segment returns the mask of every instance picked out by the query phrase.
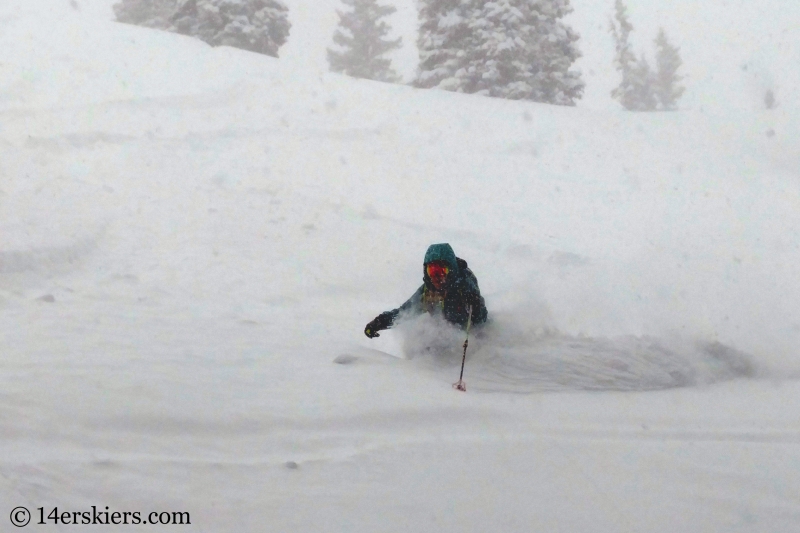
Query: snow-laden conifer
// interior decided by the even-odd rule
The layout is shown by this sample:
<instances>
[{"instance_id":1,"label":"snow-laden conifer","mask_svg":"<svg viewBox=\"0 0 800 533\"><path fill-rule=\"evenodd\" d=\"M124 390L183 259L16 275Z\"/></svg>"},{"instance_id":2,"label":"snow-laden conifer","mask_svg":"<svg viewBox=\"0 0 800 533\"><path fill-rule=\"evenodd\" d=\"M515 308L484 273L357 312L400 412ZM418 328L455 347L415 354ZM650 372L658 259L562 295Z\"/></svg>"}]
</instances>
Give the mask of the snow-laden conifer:
<instances>
[{"instance_id":1,"label":"snow-laden conifer","mask_svg":"<svg viewBox=\"0 0 800 533\"><path fill-rule=\"evenodd\" d=\"M333 42L339 46L326 50L331 71L346 74L354 77L391 82L399 82L399 77L392 67L391 62L385 55L401 46L401 37L393 40L385 38L391 29L388 23L382 19L396 12L396 8L388 5L380 5L377 0L342 0L350 9L346 11L337 10L339 18L339 25L334 33Z\"/></svg>"},{"instance_id":2,"label":"snow-laden conifer","mask_svg":"<svg viewBox=\"0 0 800 533\"><path fill-rule=\"evenodd\" d=\"M544 102L562 105L573 105L583 94L585 86L579 70L569 69L581 55L577 43L580 38L579 34L564 23L562 19L573 11L569 0L552 0L533 4L538 8L532 12L531 24L537 30L532 34L536 36L529 45L528 55L530 61L533 78L531 95L527 99L539 102Z\"/></svg>"},{"instance_id":3,"label":"snow-laden conifer","mask_svg":"<svg viewBox=\"0 0 800 533\"><path fill-rule=\"evenodd\" d=\"M419 56L418 73L414 82L416 86L426 88L438 87L458 91L457 83L445 83L451 79L462 63L460 57L464 55L467 48L468 34L466 15L466 6L459 0L418 0L420 25L417 40Z\"/></svg>"},{"instance_id":4,"label":"snow-laden conifer","mask_svg":"<svg viewBox=\"0 0 800 533\"><path fill-rule=\"evenodd\" d=\"M612 97L616 99L627 109L633 111L651 111L656 109L657 103L653 88L654 82L654 76L644 56L637 59L631 46L629 36L634 29L627 16L627 9L622 0L615 0L615 13L613 18L610 22L610 31L615 41L615 66L621 75L621 82L611 93Z\"/></svg>"},{"instance_id":5,"label":"snow-laden conifer","mask_svg":"<svg viewBox=\"0 0 800 533\"><path fill-rule=\"evenodd\" d=\"M584 86L579 72L569 69L580 54L577 48L578 35L561 20L572 11L568 0L463 0L420 0L420 32L418 42L420 57L419 71L414 84L420 87L435 88L513 99L523 99L572 106L582 94Z\"/></svg>"},{"instance_id":6,"label":"snow-laden conifer","mask_svg":"<svg viewBox=\"0 0 800 533\"><path fill-rule=\"evenodd\" d=\"M183 0L173 18L173 29L180 33L197 37L213 46L226 45L277 57L279 48L286 42L289 33L288 8L281 0Z\"/></svg>"},{"instance_id":7,"label":"snow-laden conifer","mask_svg":"<svg viewBox=\"0 0 800 533\"><path fill-rule=\"evenodd\" d=\"M657 109L658 103L656 92L656 77L643 53L633 66L628 78L630 82L631 91L627 95L634 106L631 110L642 111L653 111Z\"/></svg>"},{"instance_id":8,"label":"snow-laden conifer","mask_svg":"<svg viewBox=\"0 0 800 533\"><path fill-rule=\"evenodd\" d=\"M122 0L113 6L114 13L117 21L131 24L160 29L168 29L171 25L171 18L178 6L178 0Z\"/></svg>"},{"instance_id":9,"label":"snow-laden conifer","mask_svg":"<svg viewBox=\"0 0 800 533\"><path fill-rule=\"evenodd\" d=\"M678 49L670 43L662 27L655 40L657 69L655 80L655 95L658 100L662 110L673 110L677 108L677 102L686 89L678 84L684 78L676 73L682 64Z\"/></svg>"}]
</instances>

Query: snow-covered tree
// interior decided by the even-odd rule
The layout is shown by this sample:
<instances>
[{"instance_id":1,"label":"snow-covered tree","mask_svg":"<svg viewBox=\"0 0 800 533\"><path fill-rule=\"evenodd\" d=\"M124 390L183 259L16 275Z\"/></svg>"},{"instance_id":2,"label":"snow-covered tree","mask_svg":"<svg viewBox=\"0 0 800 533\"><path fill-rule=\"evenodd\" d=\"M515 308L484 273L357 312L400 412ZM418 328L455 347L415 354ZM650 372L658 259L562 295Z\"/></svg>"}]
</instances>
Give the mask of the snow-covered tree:
<instances>
[{"instance_id":1,"label":"snow-covered tree","mask_svg":"<svg viewBox=\"0 0 800 533\"><path fill-rule=\"evenodd\" d=\"M684 88L678 84L682 78L677 72L682 63L679 53L679 49L670 43L662 27L655 40L657 71L652 71L643 54L637 60L629 40L633 27L627 16L627 10L622 0L615 0L615 13L610 22L610 30L615 43L615 66L621 75L621 83L610 93L627 109L633 111L674 110L677 106L677 101L684 92Z\"/></svg>"},{"instance_id":2,"label":"snow-covered tree","mask_svg":"<svg viewBox=\"0 0 800 533\"><path fill-rule=\"evenodd\" d=\"M178 4L178 0L123 0L113 6L113 8L117 21L131 24L160 29L168 29L171 25L170 19L177 9Z\"/></svg>"},{"instance_id":3,"label":"snow-covered tree","mask_svg":"<svg viewBox=\"0 0 800 533\"><path fill-rule=\"evenodd\" d=\"M618 100L626 109L634 111L648 111L655 110L657 103L653 88L654 82L654 76L644 56L637 59L631 46L629 38L633 28L627 16L627 9L621 0L615 0L615 16L610 22L610 31L615 41L615 66L622 76L620 84L611 93L612 97Z\"/></svg>"},{"instance_id":4,"label":"snow-covered tree","mask_svg":"<svg viewBox=\"0 0 800 533\"><path fill-rule=\"evenodd\" d=\"M684 92L685 88L679 85L683 77L678 75L677 72L682 63L679 53L679 49L670 43L662 27L655 40L657 69L655 80L655 94L662 110L673 110L677 108L677 102Z\"/></svg>"},{"instance_id":5,"label":"snow-covered tree","mask_svg":"<svg viewBox=\"0 0 800 533\"><path fill-rule=\"evenodd\" d=\"M644 111L653 111L657 109L658 103L656 92L656 77L643 53L634 65L632 70L629 74L629 80L631 84L632 91L628 93L630 99L637 107L633 110Z\"/></svg>"},{"instance_id":6,"label":"snow-covered tree","mask_svg":"<svg viewBox=\"0 0 800 533\"><path fill-rule=\"evenodd\" d=\"M180 33L197 37L213 46L226 45L277 57L279 48L286 42L289 32L288 9L281 0L183 0L172 18L173 30Z\"/></svg>"},{"instance_id":7,"label":"snow-covered tree","mask_svg":"<svg viewBox=\"0 0 800 533\"><path fill-rule=\"evenodd\" d=\"M569 69L581 55L577 43L581 36L561 20L573 11L568 0L552 0L549 4L545 2L538 3L539 13L534 11L531 22L536 31L534 32L535 38L529 45L528 55L531 59L532 91L527 99L561 105L574 105L583 95L585 84L582 80L580 71Z\"/></svg>"},{"instance_id":8,"label":"snow-covered tree","mask_svg":"<svg viewBox=\"0 0 800 533\"><path fill-rule=\"evenodd\" d=\"M396 12L396 7L378 4L378 0L341 0L352 9L345 11L337 11L339 18L339 25L334 33L333 40L338 48L327 48L327 55L331 71L345 74L355 77L396 83L400 78L391 66L391 60L382 56L401 47L401 38L390 40L385 38L390 30L389 24L381 19Z\"/></svg>"},{"instance_id":9,"label":"snow-covered tree","mask_svg":"<svg viewBox=\"0 0 800 533\"><path fill-rule=\"evenodd\" d=\"M580 54L577 48L578 35L561 20L572 11L568 0L436 0L420 0L420 32L418 40L420 63L415 86L444 89L511 99L523 99L571 106L583 93L584 84L578 72L569 69Z\"/></svg>"},{"instance_id":10,"label":"snow-covered tree","mask_svg":"<svg viewBox=\"0 0 800 533\"><path fill-rule=\"evenodd\" d=\"M417 41L419 56L418 72L414 84L419 87L428 88L436 87L452 90L459 90L459 83L453 79L456 72L462 67L470 36L468 26L468 6L460 0L418 0L420 24Z\"/></svg>"}]
</instances>

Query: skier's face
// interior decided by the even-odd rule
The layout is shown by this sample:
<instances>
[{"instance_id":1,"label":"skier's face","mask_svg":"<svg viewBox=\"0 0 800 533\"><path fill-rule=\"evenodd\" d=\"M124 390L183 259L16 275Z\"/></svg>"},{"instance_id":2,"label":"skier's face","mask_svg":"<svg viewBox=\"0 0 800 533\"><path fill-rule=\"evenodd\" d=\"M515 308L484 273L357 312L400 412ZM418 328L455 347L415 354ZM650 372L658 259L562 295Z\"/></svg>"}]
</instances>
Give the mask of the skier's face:
<instances>
[{"instance_id":1,"label":"skier's face","mask_svg":"<svg viewBox=\"0 0 800 533\"><path fill-rule=\"evenodd\" d=\"M436 261L435 262L429 263L426 268L427 273L434 287L438 290L442 289L444 287L449 270L446 264Z\"/></svg>"}]
</instances>

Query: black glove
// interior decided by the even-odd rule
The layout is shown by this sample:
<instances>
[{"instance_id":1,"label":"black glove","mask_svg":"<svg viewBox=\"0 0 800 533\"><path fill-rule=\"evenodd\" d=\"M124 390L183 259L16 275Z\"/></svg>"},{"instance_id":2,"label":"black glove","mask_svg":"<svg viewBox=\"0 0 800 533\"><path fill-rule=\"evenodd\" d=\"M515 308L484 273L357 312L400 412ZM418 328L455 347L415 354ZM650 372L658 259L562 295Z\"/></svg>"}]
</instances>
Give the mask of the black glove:
<instances>
[{"instance_id":1,"label":"black glove","mask_svg":"<svg viewBox=\"0 0 800 533\"><path fill-rule=\"evenodd\" d=\"M374 338L380 336L378 332L379 331L379 327L377 319L375 319L367 324L364 331L365 335L369 338Z\"/></svg>"},{"instance_id":2,"label":"black glove","mask_svg":"<svg viewBox=\"0 0 800 533\"><path fill-rule=\"evenodd\" d=\"M364 332L368 338L374 338L380 336L378 332L379 331L387 329L391 324L393 322L391 314L387 313L383 313L377 317L366 325Z\"/></svg>"}]
</instances>

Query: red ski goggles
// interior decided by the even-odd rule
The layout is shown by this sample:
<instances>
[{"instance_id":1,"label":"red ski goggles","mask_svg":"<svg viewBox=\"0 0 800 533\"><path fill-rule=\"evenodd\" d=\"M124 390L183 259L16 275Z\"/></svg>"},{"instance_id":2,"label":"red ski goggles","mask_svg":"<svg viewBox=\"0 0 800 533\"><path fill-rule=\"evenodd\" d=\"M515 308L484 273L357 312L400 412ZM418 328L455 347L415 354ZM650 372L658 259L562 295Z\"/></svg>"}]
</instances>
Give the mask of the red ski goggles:
<instances>
[{"instance_id":1,"label":"red ski goggles","mask_svg":"<svg viewBox=\"0 0 800 533\"><path fill-rule=\"evenodd\" d=\"M430 278L435 279L440 278L445 276L449 273L449 269L446 265L439 263L431 263L426 266L426 272Z\"/></svg>"}]
</instances>

